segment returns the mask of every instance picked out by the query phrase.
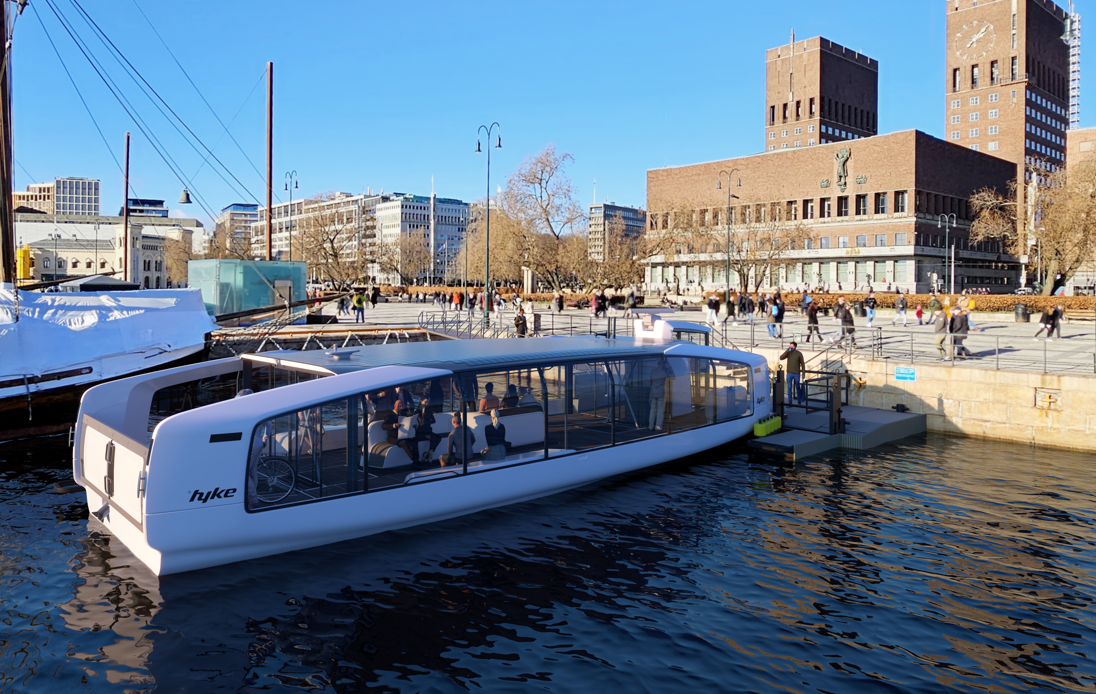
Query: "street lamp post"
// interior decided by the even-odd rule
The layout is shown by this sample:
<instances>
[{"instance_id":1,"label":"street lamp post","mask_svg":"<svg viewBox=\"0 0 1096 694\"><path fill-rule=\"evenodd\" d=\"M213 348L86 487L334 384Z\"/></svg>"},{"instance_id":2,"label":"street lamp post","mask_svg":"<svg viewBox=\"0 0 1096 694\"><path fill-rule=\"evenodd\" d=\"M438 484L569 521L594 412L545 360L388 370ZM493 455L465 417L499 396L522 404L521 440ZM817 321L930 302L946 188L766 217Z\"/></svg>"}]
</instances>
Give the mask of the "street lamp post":
<instances>
[{"instance_id":1,"label":"street lamp post","mask_svg":"<svg viewBox=\"0 0 1096 694\"><path fill-rule=\"evenodd\" d=\"M489 126L481 125L477 132L484 131L488 142L488 148L486 154L487 190L485 232L485 258L483 315L485 323L489 320L489 308L488 303L491 299L489 272L490 211L491 200L490 169L490 152L492 148L490 141L493 130L497 128L501 132L501 127L496 121ZM501 136L497 135L496 149L501 149ZM482 153L480 141L478 139L476 153Z\"/></svg>"},{"instance_id":2,"label":"street lamp post","mask_svg":"<svg viewBox=\"0 0 1096 694\"><path fill-rule=\"evenodd\" d=\"M721 189L724 175L727 177L727 199L725 211L725 223L726 237L725 252L726 256L725 277L725 303L730 304L730 232L731 228L730 217L730 202L732 198L738 199L737 195L732 194L731 189L733 180L737 188L741 189L741 179L734 179L734 174L740 173L737 167L728 172L722 169L719 173L717 184L717 189Z\"/></svg>"},{"instance_id":3,"label":"street lamp post","mask_svg":"<svg viewBox=\"0 0 1096 694\"><path fill-rule=\"evenodd\" d=\"M297 172L294 170L286 173L286 179L285 190L289 192L289 252L288 259L292 262L292 233L294 229L294 216L292 204L293 198L293 190L298 189L297 176Z\"/></svg>"},{"instance_id":4,"label":"street lamp post","mask_svg":"<svg viewBox=\"0 0 1096 694\"><path fill-rule=\"evenodd\" d=\"M948 260L949 248L949 221L951 226L957 225L957 219L954 213L948 214L942 214L938 215L938 229L942 225L945 231L945 276L949 289L948 294L954 294L954 263L952 263L950 269Z\"/></svg>"}]
</instances>

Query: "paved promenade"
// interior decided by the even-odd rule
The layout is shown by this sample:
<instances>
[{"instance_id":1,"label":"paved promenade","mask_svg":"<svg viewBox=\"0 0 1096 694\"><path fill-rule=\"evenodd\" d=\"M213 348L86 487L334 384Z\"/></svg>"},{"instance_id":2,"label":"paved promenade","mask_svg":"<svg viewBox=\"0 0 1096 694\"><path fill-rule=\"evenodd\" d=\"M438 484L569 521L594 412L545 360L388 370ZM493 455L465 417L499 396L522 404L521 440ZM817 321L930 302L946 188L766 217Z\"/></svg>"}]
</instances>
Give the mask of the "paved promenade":
<instances>
[{"instance_id":1,"label":"paved promenade","mask_svg":"<svg viewBox=\"0 0 1096 694\"><path fill-rule=\"evenodd\" d=\"M1096 325L1093 321L1063 323L1060 340L1032 339L1039 326L1035 323L1015 323L1012 314L975 312L972 319L979 330L970 333L964 344L974 353L970 359L955 361L956 365L978 368L1086 375L1096 374ZM907 316L914 319L909 326L892 326L893 310L880 310L875 321L875 330L867 330L865 318L856 318L857 355L904 363L940 363L931 325L918 326L911 311ZM789 309L783 328L783 339L768 336L763 316L754 316L755 324L742 323L717 327L730 346L745 350L757 347L781 347L794 338L799 341L800 349L813 353L829 348L833 354L840 349L831 346L829 340L839 337L840 329L831 317L820 317L820 330L827 342L806 344L806 319ZM365 310L365 325L372 327L417 327L422 313L439 318L444 311L428 303L380 303L376 309ZM541 313L542 334L586 334L606 331L609 321L591 318L588 310L567 309L561 314ZM667 319L703 322L704 312L681 311L662 315ZM617 334L630 334L630 326L617 311ZM502 324L512 328L513 311L503 313ZM335 306L325 306L324 313L330 315L336 312ZM340 322L353 323L353 316L341 316ZM444 314L452 318L455 312L449 311Z\"/></svg>"}]
</instances>

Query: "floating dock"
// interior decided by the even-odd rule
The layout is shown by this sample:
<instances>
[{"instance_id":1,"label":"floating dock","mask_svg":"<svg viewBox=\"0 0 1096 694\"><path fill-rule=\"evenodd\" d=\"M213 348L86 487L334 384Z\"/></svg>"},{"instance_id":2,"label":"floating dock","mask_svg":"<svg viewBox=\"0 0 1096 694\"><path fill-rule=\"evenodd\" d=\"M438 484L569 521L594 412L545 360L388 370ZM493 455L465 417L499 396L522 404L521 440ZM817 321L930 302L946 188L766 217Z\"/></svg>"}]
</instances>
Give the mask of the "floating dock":
<instances>
[{"instance_id":1,"label":"floating dock","mask_svg":"<svg viewBox=\"0 0 1096 694\"><path fill-rule=\"evenodd\" d=\"M865 450L909 436L927 432L927 415L844 405L839 412L844 421L844 432L831 434L831 414L825 410L814 410L806 413L800 408L786 407L782 431L774 434L749 441L748 446L794 461L835 449Z\"/></svg>"}]
</instances>

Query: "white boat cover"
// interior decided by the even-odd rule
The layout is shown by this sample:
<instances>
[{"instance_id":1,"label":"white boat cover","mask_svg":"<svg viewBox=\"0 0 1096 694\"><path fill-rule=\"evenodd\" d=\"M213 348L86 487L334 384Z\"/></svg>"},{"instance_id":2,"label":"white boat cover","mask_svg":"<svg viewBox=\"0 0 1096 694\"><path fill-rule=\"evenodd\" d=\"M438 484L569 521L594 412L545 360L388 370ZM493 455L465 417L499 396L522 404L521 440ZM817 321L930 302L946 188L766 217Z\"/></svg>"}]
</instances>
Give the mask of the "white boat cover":
<instances>
[{"instance_id":1,"label":"white boat cover","mask_svg":"<svg viewBox=\"0 0 1096 694\"><path fill-rule=\"evenodd\" d=\"M200 289L173 289L75 293L43 293L18 291L19 321L15 321L14 293L10 285L0 285L0 380L57 372L106 358L124 355L147 356L202 346L205 334L218 328L206 311Z\"/></svg>"}]
</instances>

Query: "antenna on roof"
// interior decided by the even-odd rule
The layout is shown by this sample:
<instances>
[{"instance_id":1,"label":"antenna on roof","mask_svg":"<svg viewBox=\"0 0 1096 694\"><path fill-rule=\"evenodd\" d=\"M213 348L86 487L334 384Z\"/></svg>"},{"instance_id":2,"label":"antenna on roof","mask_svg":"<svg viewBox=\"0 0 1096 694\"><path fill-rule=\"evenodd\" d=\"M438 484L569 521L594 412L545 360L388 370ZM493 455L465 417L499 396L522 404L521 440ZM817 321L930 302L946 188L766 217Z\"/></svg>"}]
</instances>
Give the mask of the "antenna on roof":
<instances>
[{"instance_id":1,"label":"antenna on roof","mask_svg":"<svg viewBox=\"0 0 1096 694\"><path fill-rule=\"evenodd\" d=\"M789 70L789 94L788 101L790 102L794 100L793 94L794 88L794 50L795 38L794 27L791 31Z\"/></svg>"},{"instance_id":2,"label":"antenna on roof","mask_svg":"<svg viewBox=\"0 0 1096 694\"><path fill-rule=\"evenodd\" d=\"M431 175L431 194L434 195L435 193L435 184L434 177L435 176Z\"/></svg>"}]
</instances>

